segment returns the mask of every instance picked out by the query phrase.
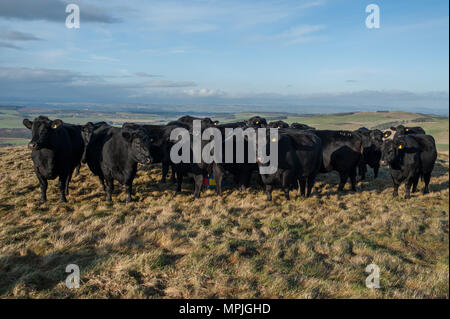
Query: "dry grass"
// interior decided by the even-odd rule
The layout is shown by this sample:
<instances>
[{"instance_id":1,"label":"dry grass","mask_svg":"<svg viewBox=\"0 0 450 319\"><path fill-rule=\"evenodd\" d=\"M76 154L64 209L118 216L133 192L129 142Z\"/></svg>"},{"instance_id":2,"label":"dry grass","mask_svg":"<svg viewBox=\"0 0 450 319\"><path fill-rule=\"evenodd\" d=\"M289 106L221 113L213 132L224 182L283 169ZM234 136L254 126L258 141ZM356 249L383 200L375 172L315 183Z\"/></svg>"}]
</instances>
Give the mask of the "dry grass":
<instances>
[{"instance_id":1,"label":"dry grass","mask_svg":"<svg viewBox=\"0 0 450 319\"><path fill-rule=\"evenodd\" d=\"M50 182L47 204L40 204L38 183L33 171L29 152L23 147L0 148L0 298L28 297L121 298L234 298L449 298L449 178L447 157L440 157L434 172L430 195L414 194L410 200L391 197L392 187L387 170L381 170L381 179L373 180L370 174L367 181L360 183L358 193L336 193L337 177L333 174L321 177L311 199L296 198L296 192L291 193L293 200L285 201L280 191L274 192L274 202L267 202L263 191L256 188L243 192L227 189L223 198L216 197L213 190L203 191L201 199L193 200L190 186L185 186L183 195L174 196L174 185L159 185L160 169L156 166L149 171L140 170L135 181L135 202L127 205L121 188L115 193L113 205L107 205L97 180L85 165L72 182L67 204L60 204L56 182ZM65 266L71 263L79 265L81 270L81 286L78 290L65 288ZM372 290L365 287L365 266L376 263L381 270L381 289Z\"/></svg>"}]
</instances>

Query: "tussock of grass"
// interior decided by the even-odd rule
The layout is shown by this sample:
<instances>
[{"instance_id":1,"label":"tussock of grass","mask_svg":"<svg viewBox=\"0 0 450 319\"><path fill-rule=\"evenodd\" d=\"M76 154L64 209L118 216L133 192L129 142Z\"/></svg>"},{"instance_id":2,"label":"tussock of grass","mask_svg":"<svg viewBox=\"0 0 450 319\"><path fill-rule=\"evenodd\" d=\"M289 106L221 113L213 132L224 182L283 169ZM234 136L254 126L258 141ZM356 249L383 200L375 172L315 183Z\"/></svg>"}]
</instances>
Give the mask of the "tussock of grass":
<instances>
[{"instance_id":1,"label":"tussock of grass","mask_svg":"<svg viewBox=\"0 0 450 319\"><path fill-rule=\"evenodd\" d=\"M297 197L293 190L291 201L285 201L281 191L274 191L274 202L266 202L264 192L256 187L242 192L228 188L222 198L216 197L214 190L206 190L198 200L192 200L191 187L185 184L182 195L174 196L175 184L158 185L160 167L141 168L135 181L135 202L126 205L123 190L118 186L111 205L106 204L97 180L85 166L71 184L67 204L59 203L56 182L49 182L48 203L39 203L39 186L33 171L29 152L23 147L0 148L0 298L31 297L124 298L350 298L449 298L449 221L448 208L449 190L448 157L440 157L433 174L430 194L413 193L411 200L392 197L392 187L388 171L382 168L379 180L371 177L359 184L359 193L336 193L338 178L333 174L320 177L312 197L308 199ZM373 291L365 287L365 268L372 262L380 266L381 288ZM72 263L81 268L81 288L68 290L65 285L65 266Z\"/></svg>"}]
</instances>

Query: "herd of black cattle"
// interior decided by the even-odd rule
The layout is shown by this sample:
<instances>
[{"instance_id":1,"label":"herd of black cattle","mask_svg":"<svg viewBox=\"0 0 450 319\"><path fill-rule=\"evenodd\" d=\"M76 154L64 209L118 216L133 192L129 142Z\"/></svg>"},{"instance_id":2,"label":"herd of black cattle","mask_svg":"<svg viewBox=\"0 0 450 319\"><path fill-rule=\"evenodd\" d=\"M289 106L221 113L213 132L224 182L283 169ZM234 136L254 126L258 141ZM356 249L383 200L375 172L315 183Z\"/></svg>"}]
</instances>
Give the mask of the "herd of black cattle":
<instances>
[{"instance_id":1,"label":"herd of black cattle","mask_svg":"<svg viewBox=\"0 0 450 319\"><path fill-rule=\"evenodd\" d=\"M299 187L301 196L310 196L317 174L329 172L333 170L339 172L340 180L338 190L342 191L349 177L351 188L355 192L357 175L364 180L367 165L373 169L376 179L380 165L389 165L394 187L393 195L397 197L399 185L405 181L405 198L409 198L412 185L412 192L416 192L419 178L423 179L425 186L422 193L427 193L431 175L437 154L434 138L419 127L394 126L384 132L362 128L355 131L335 130L317 130L304 124L294 123L290 125L282 121L267 123L265 119L257 116L245 121L221 124L208 118L196 118L189 116L184 116L165 125L140 125L126 122L121 128L111 126L104 122L76 125L64 123L60 120L52 120L44 116L39 116L33 122L27 119L23 121L24 126L32 131L32 138L28 146L32 151L31 155L35 172L40 184L42 201L46 201L47 181L59 177L60 200L65 202L69 184L74 171L78 174L81 163L86 163L94 175L98 176L103 189L106 193L106 201L111 202L115 179L126 187L126 202L131 201L132 186L137 170L137 164L162 163L162 177L161 182L165 182L170 167L172 171L172 181L177 183L177 192L181 191L184 176L192 178L195 186L194 196L199 198L205 177L213 173L216 181L217 194L222 196L222 180L229 175L233 176L235 185L241 189L249 187L253 172L259 173L260 162L252 163L248 160L248 154L244 154L244 162L238 163L235 159L230 163L172 163L169 152L175 142L170 139L170 133L175 128L181 127L187 129L192 134L193 120L201 120L201 129L214 126L224 134L225 128L278 128L278 168L274 174L257 174L259 183L265 186L268 200L272 200L272 190L274 186L279 186L283 189L286 199L289 199L289 191L294 187Z\"/></svg>"}]
</instances>

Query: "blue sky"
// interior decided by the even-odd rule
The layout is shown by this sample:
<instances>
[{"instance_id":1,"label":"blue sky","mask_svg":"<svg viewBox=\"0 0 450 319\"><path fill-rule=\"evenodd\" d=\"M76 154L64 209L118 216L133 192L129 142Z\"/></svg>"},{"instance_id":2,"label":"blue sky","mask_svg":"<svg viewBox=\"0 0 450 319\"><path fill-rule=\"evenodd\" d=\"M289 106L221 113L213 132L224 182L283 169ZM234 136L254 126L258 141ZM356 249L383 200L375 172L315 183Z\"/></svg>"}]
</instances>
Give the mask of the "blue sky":
<instances>
[{"instance_id":1,"label":"blue sky","mask_svg":"<svg viewBox=\"0 0 450 319\"><path fill-rule=\"evenodd\" d=\"M356 0L242 1L197 0L193 1L69 1L80 6L81 29L66 29L64 8L68 2L60 0L1 0L0 5L0 102L19 102L86 103L140 105L201 105L203 110L221 111L245 109L302 112L390 109L421 110L437 113L448 113L449 61L449 14L448 1L360 1ZM369 29L365 27L366 5L374 3L380 7L380 29Z\"/></svg>"}]
</instances>

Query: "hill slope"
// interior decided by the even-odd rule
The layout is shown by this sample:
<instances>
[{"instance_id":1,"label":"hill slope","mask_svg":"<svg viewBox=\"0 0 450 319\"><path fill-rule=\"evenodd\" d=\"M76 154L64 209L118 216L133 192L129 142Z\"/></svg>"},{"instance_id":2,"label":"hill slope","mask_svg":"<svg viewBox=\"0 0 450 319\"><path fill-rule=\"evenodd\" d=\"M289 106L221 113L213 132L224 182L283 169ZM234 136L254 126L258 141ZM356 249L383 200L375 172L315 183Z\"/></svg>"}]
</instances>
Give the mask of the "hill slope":
<instances>
[{"instance_id":1,"label":"hill slope","mask_svg":"<svg viewBox=\"0 0 450 319\"><path fill-rule=\"evenodd\" d=\"M190 185L185 185L183 194L174 197L174 185L161 185L157 183L160 177L160 167L141 167L135 182L135 202L126 205L123 190L118 186L112 205L107 205L98 182L84 165L80 175L72 180L67 204L59 203L56 182L49 182L48 203L40 205L38 181L34 175L29 151L22 147L0 148L0 298L33 297L44 298L48 297L103 298L111 297L136 298L216 297L225 298L341 298L440 298L449 298L449 187L448 158L441 156L434 170L429 194L415 193L410 200L391 197L392 185L386 168L381 170L379 179L374 181L370 172L368 179L358 185L359 192L336 193L337 175L321 175L312 197L306 200L296 196L296 191L291 192L292 201L285 201L280 191L274 191L274 202L266 202L264 191L255 187L243 192L228 188L221 199L211 190L203 191L201 199L193 200ZM81 269L81 288L68 290L64 283L66 277L65 266L76 263ZM381 289L372 290L365 287L365 267L372 263L380 267Z\"/></svg>"}]
</instances>

